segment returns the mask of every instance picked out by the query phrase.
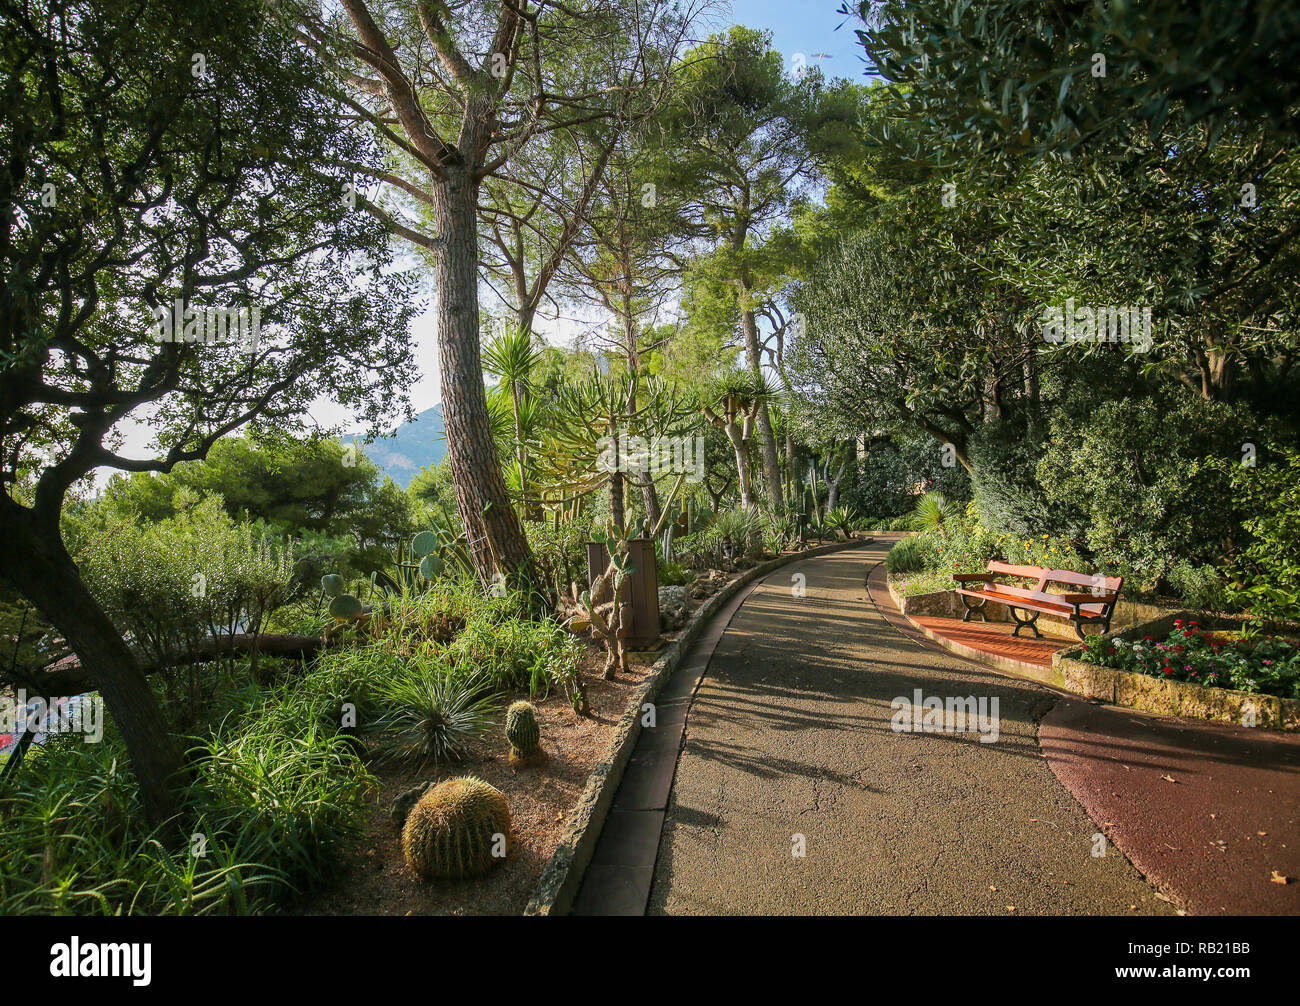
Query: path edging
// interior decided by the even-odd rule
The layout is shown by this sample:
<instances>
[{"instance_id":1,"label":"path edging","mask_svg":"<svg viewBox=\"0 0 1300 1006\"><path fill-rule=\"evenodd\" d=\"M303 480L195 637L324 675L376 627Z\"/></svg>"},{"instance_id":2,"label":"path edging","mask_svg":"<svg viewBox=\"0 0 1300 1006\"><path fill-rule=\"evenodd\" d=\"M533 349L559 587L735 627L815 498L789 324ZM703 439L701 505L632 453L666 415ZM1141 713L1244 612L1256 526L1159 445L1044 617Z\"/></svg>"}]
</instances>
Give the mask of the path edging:
<instances>
[{"instance_id":1,"label":"path edging","mask_svg":"<svg viewBox=\"0 0 1300 1006\"><path fill-rule=\"evenodd\" d=\"M705 601L690 617L675 640L665 649L630 700L616 726L602 761L593 769L583 793L573 809L557 847L544 868L523 915L567 915L577 895L608 813L641 731L641 711L643 704L654 700L711 618L745 585L791 563L869 544L875 539L867 538L844 542L836 542L776 558L750 568Z\"/></svg>"}]
</instances>

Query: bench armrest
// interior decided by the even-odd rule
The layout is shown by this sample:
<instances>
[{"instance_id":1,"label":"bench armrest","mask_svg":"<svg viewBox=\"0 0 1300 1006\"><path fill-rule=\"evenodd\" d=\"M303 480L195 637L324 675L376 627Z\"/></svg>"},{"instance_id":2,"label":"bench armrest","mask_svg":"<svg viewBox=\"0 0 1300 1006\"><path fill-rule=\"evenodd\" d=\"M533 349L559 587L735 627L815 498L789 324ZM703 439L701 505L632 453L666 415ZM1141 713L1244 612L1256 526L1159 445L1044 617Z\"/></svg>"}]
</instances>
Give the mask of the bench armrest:
<instances>
[{"instance_id":1,"label":"bench armrest","mask_svg":"<svg viewBox=\"0 0 1300 1006\"><path fill-rule=\"evenodd\" d=\"M980 581L987 582L993 580L995 574L985 573L955 573L950 575L953 580L962 583L974 581Z\"/></svg>"},{"instance_id":2,"label":"bench armrest","mask_svg":"<svg viewBox=\"0 0 1300 1006\"><path fill-rule=\"evenodd\" d=\"M1113 604L1119 595L1113 592L1104 594L1080 593L1070 593L1057 595L1061 600L1074 605L1093 603L1108 605Z\"/></svg>"}]
</instances>

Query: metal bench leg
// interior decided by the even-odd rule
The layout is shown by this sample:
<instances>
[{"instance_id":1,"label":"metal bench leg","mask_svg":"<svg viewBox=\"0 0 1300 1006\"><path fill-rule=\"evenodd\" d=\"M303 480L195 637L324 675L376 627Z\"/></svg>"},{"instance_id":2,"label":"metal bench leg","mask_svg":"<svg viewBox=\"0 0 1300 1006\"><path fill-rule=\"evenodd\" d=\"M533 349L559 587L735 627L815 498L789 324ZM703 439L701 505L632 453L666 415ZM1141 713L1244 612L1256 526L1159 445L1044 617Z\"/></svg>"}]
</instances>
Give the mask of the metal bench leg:
<instances>
[{"instance_id":1,"label":"metal bench leg","mask_svg":"<svg viewBox=\"0 0 1300 1006\"><path fill-rule=\"evenodd\" d=\"M1030 619L1021 619L1018 613L1018 609L1014 607L1008 607L1011 615L1017 626L1012 635L1019 638L1021 629L1028 627L1033 631L1035 638L1041 639L1042 635L1035 624L1041 614L1036 611Z\"/></svg>"},{"instance_id":2,"label":"metal bench leg","mask_svg":"<svg viewBox=\"0 0 1300 1006\"><path fill-rule=\"evenodd\" d=\"M988 621L984 609L987 603L987 599L981 599L978 604L973 604L968 596L963 594L958 594L966 610L962 617L962 622L970 622L972 614L979 613L982 621Z\"/></svg>"},{"instance_id":3,"label":"metal bench leg","mask_svg":"<svg viewBox=\"0 0 1300 1006\"><path fill-rule=\"evenodd\" d=\"M1087 624L1096 624L1101 626L1101 631L1093 635L1103 636L1109 633L1110 629L1110 618L1103 620L1089 620ZM1074 619L1075 630L1081 641L1086 642L1088 638L1083 629L1084 620Z\"/></svg>"}]
</instances>

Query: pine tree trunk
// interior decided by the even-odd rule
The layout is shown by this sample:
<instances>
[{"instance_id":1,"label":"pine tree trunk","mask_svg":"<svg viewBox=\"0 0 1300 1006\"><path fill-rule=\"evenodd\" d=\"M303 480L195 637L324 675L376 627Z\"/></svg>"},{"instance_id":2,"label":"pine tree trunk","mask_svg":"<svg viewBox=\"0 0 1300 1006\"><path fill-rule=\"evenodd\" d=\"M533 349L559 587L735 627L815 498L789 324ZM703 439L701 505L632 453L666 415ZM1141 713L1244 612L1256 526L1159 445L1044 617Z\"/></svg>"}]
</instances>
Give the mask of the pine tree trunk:
<instances>
[{"instance_id":1,"label":"pine tree trunk","mask_svg":"<svg viewBox=\"0 0 1300 1006\"><path fill-rule=\"evenodd\" d=\"M532 558L519 521L507 493L490 424L481 365L478 292L477 187L468 168L448 164L433 185L435 223L440 243L435 255L439 357L446 436L458 508L463 521L476 571L487 582L499 571L529 584L536 581Z\"/></svg>"},{"instance_id":2,"label":"pine tree trunk","mask_svg":"<svg viewBox=\"0 0 1300 1006\"><path fill-rule=\"evenodd\" d=\"M0 577L29 600L60 633L78 657L122 735L140 790L149 825L159 827L179 810L179 791L184 782L179 750L152 689L129 648L83 582L60 537L56 522L48 529L36 526L29 514L7 500L0 511L0 532L6 544L0 551Z\"/></svg>"},{"instance_id":3,"label":"pine tree trunk","mask_svg":"<svg viewBox=\"0 0 1300 1006\"><path fill-rule=\"evenodd\" d=\"M774 434L767 405L765 401L760 407L756 416L760 450L763 463L768 500L773 508L779 513L782 509L781 477ZM741 314L741 324L748 362L752 372L761 378L761 360L755 315L752 310L743 310Z\"/></svg>"}]
</instances>

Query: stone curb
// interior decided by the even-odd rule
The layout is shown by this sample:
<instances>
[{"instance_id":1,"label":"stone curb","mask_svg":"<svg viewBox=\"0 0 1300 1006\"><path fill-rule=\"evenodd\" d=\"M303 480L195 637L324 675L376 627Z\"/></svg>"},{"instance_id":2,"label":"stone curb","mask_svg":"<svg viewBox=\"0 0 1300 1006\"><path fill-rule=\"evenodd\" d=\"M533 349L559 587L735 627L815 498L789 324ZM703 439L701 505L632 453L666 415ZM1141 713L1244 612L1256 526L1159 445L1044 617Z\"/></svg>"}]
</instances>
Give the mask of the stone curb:
<instances>
[{"instance_id":1,"label":"stone curb","mask_svg":"<svg viewBox=\"0 0 1300 1006\"><path fill-rule=\"evenodd\" d=\"M595 851L596 843L641 731L641 711L643 704L654 700L711 618L744 586L788 564L873 543L874 537L833 543L779 557L749 569L703 603L690 617L675 640L665 649L631 699L616 726L603 760L593 769L584 792L574 808L557 847L544 868L524 915L567 915L579 891L584 874Z\"/></svg>"}]
</instances>

